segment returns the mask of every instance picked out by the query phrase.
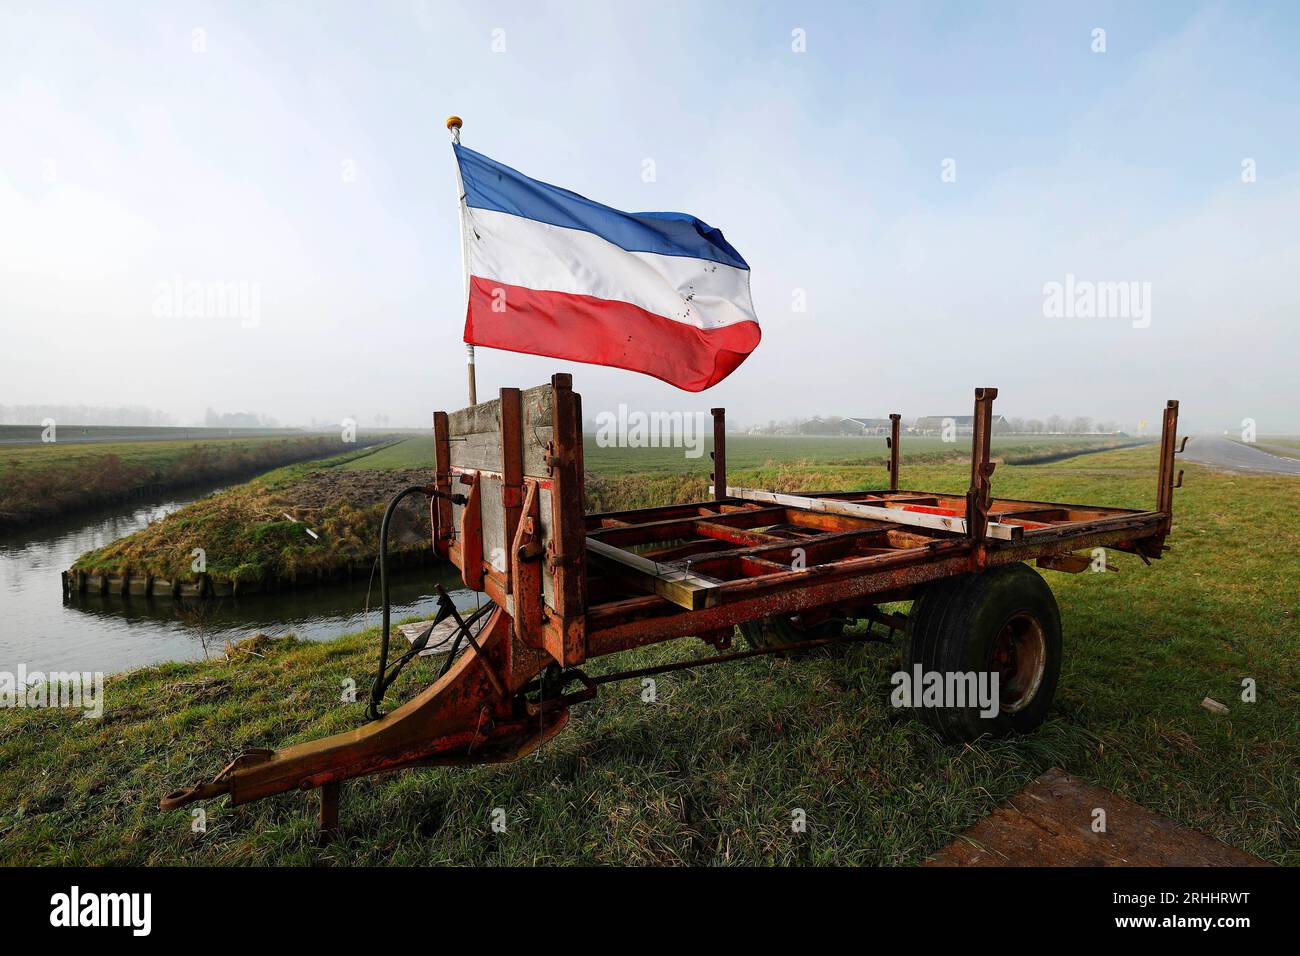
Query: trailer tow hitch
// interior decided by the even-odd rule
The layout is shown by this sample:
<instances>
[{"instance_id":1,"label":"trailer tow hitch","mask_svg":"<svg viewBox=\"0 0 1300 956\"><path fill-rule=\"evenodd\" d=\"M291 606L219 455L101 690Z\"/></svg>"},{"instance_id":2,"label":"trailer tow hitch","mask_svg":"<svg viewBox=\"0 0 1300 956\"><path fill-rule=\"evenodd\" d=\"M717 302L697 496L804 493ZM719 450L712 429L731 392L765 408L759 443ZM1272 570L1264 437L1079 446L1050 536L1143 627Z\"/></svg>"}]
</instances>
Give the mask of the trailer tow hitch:
<instances>
[{"instance_id":1,"label":"trailer tow hitch","mask_svg":"<svg viewBox=\"0 0 1300 956\"><path fill-rule=\"evenodd\" d=\"M210 782L202 783L172 791L161 799L160 808L164 810L177 809L197 800L215 797L230 792L229 778L237 768L245 767L268 760L273 756L274 751L262 748L252 748L241 753L233 760Z\"/></svg>"},{"instance_id":2,"label":"trailer tow hitch","mask_svg":"<svg viewBox=\"0 0 1300 956\"><path fill-rule=\"evenodd\" d=\"M560 699L533 711L520 688L508 688L509 696L501 696L501 663L509 648L511 620L500 606L486 605L486 620L464 652L447 666L433 684L402 705L356 729L274 751L260 749L243 752L210 781L170 792L159 801L162 810L178 809L198 800L227 794L232 805L239 805L279 793L322 789L322 836L328 836L336 826L340 784L348 779L405 768L507 762L528 755L561 730L569 720L568 700Z\"/></svg>"}]
</instances>

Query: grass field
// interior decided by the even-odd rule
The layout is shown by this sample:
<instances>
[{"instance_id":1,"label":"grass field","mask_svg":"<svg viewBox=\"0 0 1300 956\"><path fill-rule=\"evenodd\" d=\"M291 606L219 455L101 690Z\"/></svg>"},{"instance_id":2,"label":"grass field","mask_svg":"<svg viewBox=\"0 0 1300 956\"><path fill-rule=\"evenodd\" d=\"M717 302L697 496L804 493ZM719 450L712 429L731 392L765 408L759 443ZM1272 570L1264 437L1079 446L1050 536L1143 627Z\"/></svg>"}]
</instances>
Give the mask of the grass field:
<instances>
[{"instance_id":1,"label":"grass field","mask_svg":"<svg viewBox=\"0 0 1300 956\"><path fill-rule=\"evenodd\" d=\"M368 456L356 459L342 466L349 470L400 469L417 468L426 468L430 470L434 469L434 445L432 435L404 438L390 444Z\"/></svg>"},{"instance_id":2,"label":"grass field","mask_svg":"<svg viewBox=\"0 0 1300 956\"><path fill-rule=\"evenodd\" d=\"M752 469L779 462L789 465L840 465L873 467L884 476L883 461L889 456L884 437L819 437L728 435L726 445L728 465L732 469ZM584 456L587 472L602 475L707 475L711 468L712 439L705 442L698 457L688 459L683 448L629 448L599 447L594 434L584 435ZM992 443L993 455L1012 463L1069 453L1108 448L1118 443L1114 439L1083 436L1014 436L994 436ZM434 454L432 434L407 438L373 456L351 463L350 468L433 468ZM903 437L900 441L901 462L934 462L969 459L969 437L947 444L936 436Z\"/></svg>"},{"instance_id":3,"label":"grass field","mask_svg":"<svg viewBox=\"0 0 1300 956\"><path fill-rule=\"evenodd\" d=\"M115 458L123 467L139 467L161 473L199 446L219 454L231 451L242 451L271 446L287 440L281 436L262 436L258 437L213 438L201 440L154 440L133 442L83 443L60 442L43 444L0 446L0 470L27 468L38 471L75 470L96 466L109 457Z\"/></svg>"},{"instance_id":4,"label":"grass field","mask_svg":"<svg viewBox=\"0 0 1300 956\"><path fill-rule=\"evenodd\" d=\"M217 438L241 438L259 436L290 437L303 434L300 429L280 428L220 428L169 426L140 426L72 425L57 425L56 436L60 441L72 443L93 441L130 440L209 440ZM0 425L0 442L19 440L27 442L40 442L44 429L41 425Z\"/></svg>"},{"instance_id":5,"label":"grass field","mask_svg":"<svg viewBox=\"0 0 1300 956\"><path fill-rule=\"evenodd\" d=\"M575 708L569 728L536 754L516 764L407 772L350 783L343 794L343 836L328 848L315 847L315 801L295 793L239 808L208 802L206 833L193 833L189 809L165 814L156 808L161 793L209 777L243 747L285 745L360 726L364 705L339 703L342 680L366 686L375 651L374 631L323 644L287 643L225 662L168 664L109 679L105 719L86 721L67 711L0 711L0 862L17 863L533 864L537 863L914 864L1053 765L1278 864L1300 864L1300 624L1296 582L1300 577L1300 481L1289 477L1227 474L1188 463L1185 487L1177 492L1173 550L1151 568L1120 554L1120 574L1046 575L1061 604L1065 635L1063 669L1054 710L1031 737L963 746L943 745L911 717L888 706L889 675L900 666L901 646L869 644L803 661L764 658L659 677L657 703L642 703L636 682L606 687L597 701ZM993 479L997 495L1147 508L1154 501L1155 448L1145 447L1035 466L1000 465ZM734 471L739 481L823 487L878 484L879 468L774 465ZM904 486L962 492L969 478L960 463L914 465L903 470ZM681 642L591 663L592 672L663 661L705 650ZM432 663L424 660L402 679L395 696L409 696L429 680ZM1220 717L1198 707L1207 694L1232 708ZM1257 681L1258 702L1241 701L1243 678ZM790 831L794 809L807 812L807 833ZM508 829L496 834L490 825L494 808L503 808ZM625 476L624 494L639 493Z\"/></svg>"},{"instance_id":6,"label":"grass field","mask_svg":"<svg viewBox=\"0 0 1300 956\"><path fill-rule=\"evenodd\" d=\"M291 462L337 453L350 447L342 443L338 435L295 435L291 437L276 436L89 443L61 442L0 446L0 526L27 522L127 498L137 494L161 492L189 484L241 477ZM360 439L373 442L378 436Z\"/></svg>"}]
</instances>

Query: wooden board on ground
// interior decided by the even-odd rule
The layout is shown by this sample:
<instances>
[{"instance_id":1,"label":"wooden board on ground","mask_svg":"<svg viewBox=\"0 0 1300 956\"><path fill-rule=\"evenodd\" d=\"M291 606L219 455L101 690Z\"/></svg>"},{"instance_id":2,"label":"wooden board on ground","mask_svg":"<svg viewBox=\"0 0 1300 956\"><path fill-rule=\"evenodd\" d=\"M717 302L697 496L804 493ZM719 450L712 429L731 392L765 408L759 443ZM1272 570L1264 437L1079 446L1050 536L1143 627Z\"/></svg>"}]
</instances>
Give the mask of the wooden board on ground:
<instances>
[{"instance_id":1,"label":"wooden board on ground","mask_svg":"<svg viewBox=\"0 0 1300 956\"><path fill-rule=\"evenodd\" d=\"M418 656L430 656L446 654L450 651L458 625L453 618L449 618L435 627L424 650L420 652ZM419 636L429 625L429 621L400 624L397 629L411 644L415 643Z\"/></svg>"},{"instance_id":2,"label":"wooden board on ground","mask_svg":"<svg viewBox=\"0 0 1300 956\"><path fill-rule=\"evenodd\" d=\"M1270 864L1148 810L1109 791L1052 768L924 863L931 866L1266 866ZM1105 811L1105 832L1093 832L1094 810Z\"/></svg>"}]
</instances>

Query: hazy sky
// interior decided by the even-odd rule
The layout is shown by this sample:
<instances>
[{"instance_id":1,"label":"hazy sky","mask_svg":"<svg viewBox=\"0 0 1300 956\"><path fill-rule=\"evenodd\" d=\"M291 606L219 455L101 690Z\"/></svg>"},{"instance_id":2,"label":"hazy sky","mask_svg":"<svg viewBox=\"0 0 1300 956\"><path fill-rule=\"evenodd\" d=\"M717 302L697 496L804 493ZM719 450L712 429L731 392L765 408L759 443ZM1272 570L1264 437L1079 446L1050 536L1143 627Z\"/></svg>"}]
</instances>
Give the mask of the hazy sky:
<instances>
[{"instance_id":1,"label":"hazy sky","mask_svg":"<svg viewBox=\"0 0 1300 956\"><path fill-rule=\"evenodd\" d=\"M208 408L258 411L291 423L345 416L424 426L432 410L465 404L462 286L453 164L444 117L464 116L464 143L520 170L625 210L685 210L720 228L749 263L764 342L722 385L696 396L632 373L480 349L479 397L570 369L589 417L622 401L643 410L724 406L742 422L816 414L965 414L975 385L999 385L998 411L1010 415L1084 414L1131 423L1179 397L1190 428L1226 428L1252 416L1261 432L1300 431L1300 17L1294 4L975 4L367 3L1 3L0 30L0 404L150 405L191 421ZM1150 283L1147 317L1047 317L1044 285L1081 281ZM176 281L242 289L257 307L192 316L169 297Z\"/></svg>"}]
</instances>

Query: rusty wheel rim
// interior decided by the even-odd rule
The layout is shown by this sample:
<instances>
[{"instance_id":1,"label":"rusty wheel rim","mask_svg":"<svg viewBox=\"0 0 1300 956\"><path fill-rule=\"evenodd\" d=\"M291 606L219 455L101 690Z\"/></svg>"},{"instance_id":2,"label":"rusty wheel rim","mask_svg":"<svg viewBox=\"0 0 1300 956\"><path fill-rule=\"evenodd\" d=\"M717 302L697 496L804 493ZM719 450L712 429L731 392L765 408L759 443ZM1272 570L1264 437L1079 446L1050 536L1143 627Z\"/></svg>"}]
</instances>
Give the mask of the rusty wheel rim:
<instances>
[{"instance_id":1,"label":"rusty wheel rim","mask_svg":"<svg viewBox=\"0 0 1300 956\"><path fill-rule=\"evenodd\" d=\"M1015 713L1028 706L1036 696L1045 674L1047 655L1046 639L1042 626L1032 614L1022 612L1012 616L1001 628L994 643L989 670L999 674L999 689L1000 709L1002 713Z\"/></svg>"}]
</instances>

